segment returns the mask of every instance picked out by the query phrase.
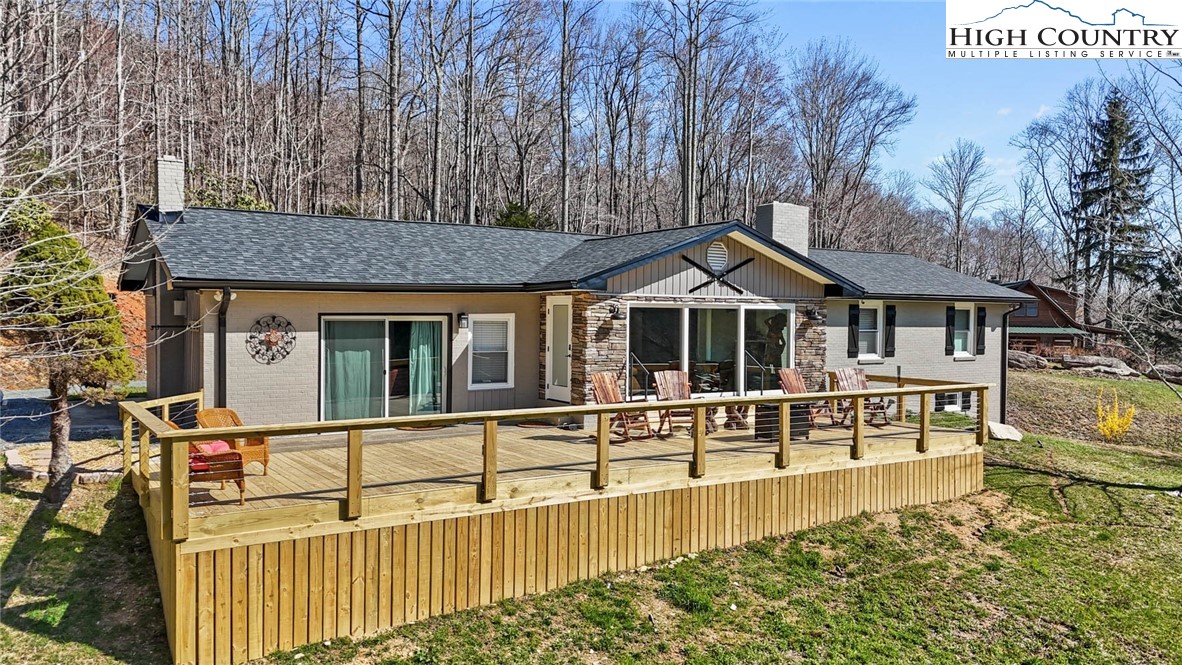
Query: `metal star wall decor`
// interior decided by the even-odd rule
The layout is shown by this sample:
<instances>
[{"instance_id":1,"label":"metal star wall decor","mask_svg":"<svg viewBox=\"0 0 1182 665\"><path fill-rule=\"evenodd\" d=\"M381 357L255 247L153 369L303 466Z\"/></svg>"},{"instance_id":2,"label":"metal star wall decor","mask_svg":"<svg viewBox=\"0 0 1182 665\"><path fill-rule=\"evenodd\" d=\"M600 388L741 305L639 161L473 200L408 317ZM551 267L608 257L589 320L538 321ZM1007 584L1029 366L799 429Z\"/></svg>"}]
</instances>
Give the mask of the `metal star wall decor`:
<instances>
[{"instance_id":1,"label":"metal star wall decor","mask_svg":"<svg viewBox=\"0 0 1182 665\"><path fill-rule=\"evenodd\" d=\"M296 339L296 333L294 328L286 318L276 315L261 317L251 328L246 340L247 351L257 362L268 365L275 364L285 359L294 347Z\"/></svg>"},{"instance_id":2,"label":"metal star wall decor","mask_svg":"<svg viewBox=\"0 0 1182 665\"><path fill-rule=\"evenodd\" d=\"M755 258L748 258L726 269L716 271L710 268L704 266L685 255L682 255L682 259L708 276L708 280L689 290L690 294L717 283L727 287L733 290L737 293L742 294L743 290L726 279L726 277L748 264L753 262Z\"/></svg>"}]
</instances>

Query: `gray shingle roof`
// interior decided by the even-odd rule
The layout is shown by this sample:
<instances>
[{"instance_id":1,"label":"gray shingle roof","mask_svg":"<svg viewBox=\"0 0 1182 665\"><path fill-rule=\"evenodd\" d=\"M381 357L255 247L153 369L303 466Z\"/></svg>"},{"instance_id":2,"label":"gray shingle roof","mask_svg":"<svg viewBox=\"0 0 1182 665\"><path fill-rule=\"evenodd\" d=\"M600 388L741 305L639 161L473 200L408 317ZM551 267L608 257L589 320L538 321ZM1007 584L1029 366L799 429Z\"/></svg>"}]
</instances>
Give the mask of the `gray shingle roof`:
<instances>
[{"instance_id":1,"label":"gray shingle roof","mask_svg":"<svg viewBox=\"0 0 1182 665\"><path fill-rule=\"evenodd\" d=\"M531 281L541 283L578 280L610 270L686 242L690 242L724 226L730 226L734 222L724 222L617 236L593 236L574 247L536 272Z\"/></svg>"},{"instance_id":2,"label":"gray shingle roof","mask_svg":"<svg viewBox=\"0 0 1182 665\"><path fill-rule=\"evenodd\" d=\"M1014 302L1033 300L1032 297L997 284L978 279L906 254L835 250L810 249L808 257L860 286L867 297L944 300L960 300Z\"/></svg>"},{"instance_id":3,"label":"gray shingle roof","mask_svg":"<svg viewBox=\"0 0 1182 665\"><path fill-rule=\"evenodd\" d=\"M149 222L151 234L174 279L201 281L395 285L522 285L536 271L593 236L544 232L510 228L417 222L396 222L368 219L198 208L188 208L177 223Z\"/></svg>"},{"instance_id":4,"label":"gray shingle roof","mask_svg":"<svg viewBox=\"0 0 1182 665\"><path fill-rule=\"evenodd\" d=\"M727 222L617 236L570 234L510 228L202 208L187 208L177 221L158 221L155 212L147 209L144 221L172 279L198 286L232 284L301 288L343 286L353 289L426 290L432 289L509 290L595 284L593 280L651 257L734 231L745 232L843 287L847 294L901 298L947 298L1017 302L1030 296L954 272L907 255L813 249L805 259L738 222Z\"/></svg>"}]
</instances>

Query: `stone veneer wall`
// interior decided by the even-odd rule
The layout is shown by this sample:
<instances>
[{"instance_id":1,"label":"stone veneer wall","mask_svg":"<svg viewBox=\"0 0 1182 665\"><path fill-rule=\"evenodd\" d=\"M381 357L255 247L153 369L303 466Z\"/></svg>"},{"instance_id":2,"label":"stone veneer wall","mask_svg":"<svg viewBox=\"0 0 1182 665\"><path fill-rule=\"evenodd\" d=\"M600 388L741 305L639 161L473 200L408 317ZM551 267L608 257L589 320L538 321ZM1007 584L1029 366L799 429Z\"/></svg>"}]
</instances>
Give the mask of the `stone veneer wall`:
<instances>
[{"instance_id":1,"label":"stone veneer wall","mask_svg":"<svg viewBox=\"0 0 1182 665\"><path fill-rule=\"evenodd\" d=\"M625 305L621 299L605 294L584 292L575 294L573 299L572 361L571 404L594 404L591 376L596 372L611 371L623 376L626 363L627 333L627 321L611 319L610 305L614 303L623 309Z\"/></svg>"},{"instance_id":2,"label":"stone veneer wall","mask_svg":"<svg viewBox=\"0 0 1182 665\"><path fill-rule=\"evenodd\" d=\"M571 403L576 405L594 403L591 376L594 372L611 371L623 376L626 366L627 334L627 320L611 320L610 305L614 303L624 310L628 303L685 302L677 297L621 297L605 294L584 292L573 294L572 363ZM802 372L810 390L822 390L826 385L826 328L825 324L826 308L824 300L796 300L796 322L794 340L795 364ZM540 340L542 366L540 392L544 398L545 332L543 328ZM820 310L823 320L819 322L808 321L806 311L810 306ZM736 304L748 302L736 299L712 299L702 302Z\"/></svg>"},{"instance_id":3,"label":"stone veneer wall","mask_svg":"<svg viewBox=\"0 0 1182 665\"><path fill-rule=\"evenodd\" d=\"M796 301L796 323L794 341L795 366L800 370L808 388L812 391L819 391L827 388L826 370L826 324L827 312L824 300ZM806 310L810 307L816 308L821 315L821 321L808 321Z\"/></svg>"}]
</instances>

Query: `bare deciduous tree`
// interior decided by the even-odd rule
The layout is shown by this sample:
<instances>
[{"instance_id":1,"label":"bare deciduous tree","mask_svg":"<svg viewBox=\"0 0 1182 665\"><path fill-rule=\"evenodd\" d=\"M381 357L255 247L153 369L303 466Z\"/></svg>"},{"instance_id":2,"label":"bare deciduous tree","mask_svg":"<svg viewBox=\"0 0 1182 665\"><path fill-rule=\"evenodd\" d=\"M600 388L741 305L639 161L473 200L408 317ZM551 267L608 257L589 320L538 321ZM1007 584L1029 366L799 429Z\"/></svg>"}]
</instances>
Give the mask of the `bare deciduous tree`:
<instances>
[{"instance_id":1,"label":"bare deciduous tree","mask_svg":"<svg viewBox=\"0 0 1182 665\"><path fill-rule=\"evenodd\" d=\"M984 149L975 143L964 139L958 139L954 146L930 164L930 175L924 184L946 207L953 248L952 266L955 270L964 272L965 267L964 252L968 226L982 207L997 201L1004 190L993 181L994 169L988 164Z\"/></svg>"}]
</instances>

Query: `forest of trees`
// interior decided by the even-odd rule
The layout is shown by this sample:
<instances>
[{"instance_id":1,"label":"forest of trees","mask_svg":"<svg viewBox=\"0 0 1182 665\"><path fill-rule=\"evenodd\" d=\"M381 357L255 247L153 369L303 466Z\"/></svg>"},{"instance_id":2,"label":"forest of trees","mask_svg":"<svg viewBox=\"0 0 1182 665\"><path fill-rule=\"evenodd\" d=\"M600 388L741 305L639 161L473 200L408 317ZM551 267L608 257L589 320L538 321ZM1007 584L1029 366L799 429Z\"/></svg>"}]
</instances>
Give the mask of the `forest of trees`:
<instances>
[{"instance_id":1,"label":"forest of trees","mask_svg":"<svg viewBox=\"0 0 1182 665\"><path fill-rule=\"evenodd\" d=\"M1182 146L1182 65L1137 64L1115 80L1084 81L1012 141L1024 156L1022 172L1004 188L980 145L960 139L924 173L885 172L880 166L918 105L851 42L817 40L790 51L757 5L741 0L641 0L614 4L585 0L194 0L0 0L0 193L0 226L13 202L30 196L48 202L58 223L75 233L108 270L115 264L138 202L152 202L153 166L157 155L177 155L189 166L190 203L475 224L513 223L580 232L612 234L731 219L753 220L755 206L774 199L811 205L813 246L909 252L978 277L1026 278L1063 285L1085 296L1088 320L1138 330L1150 354L1179 353Z\"/></svg>"}]
</instances>

